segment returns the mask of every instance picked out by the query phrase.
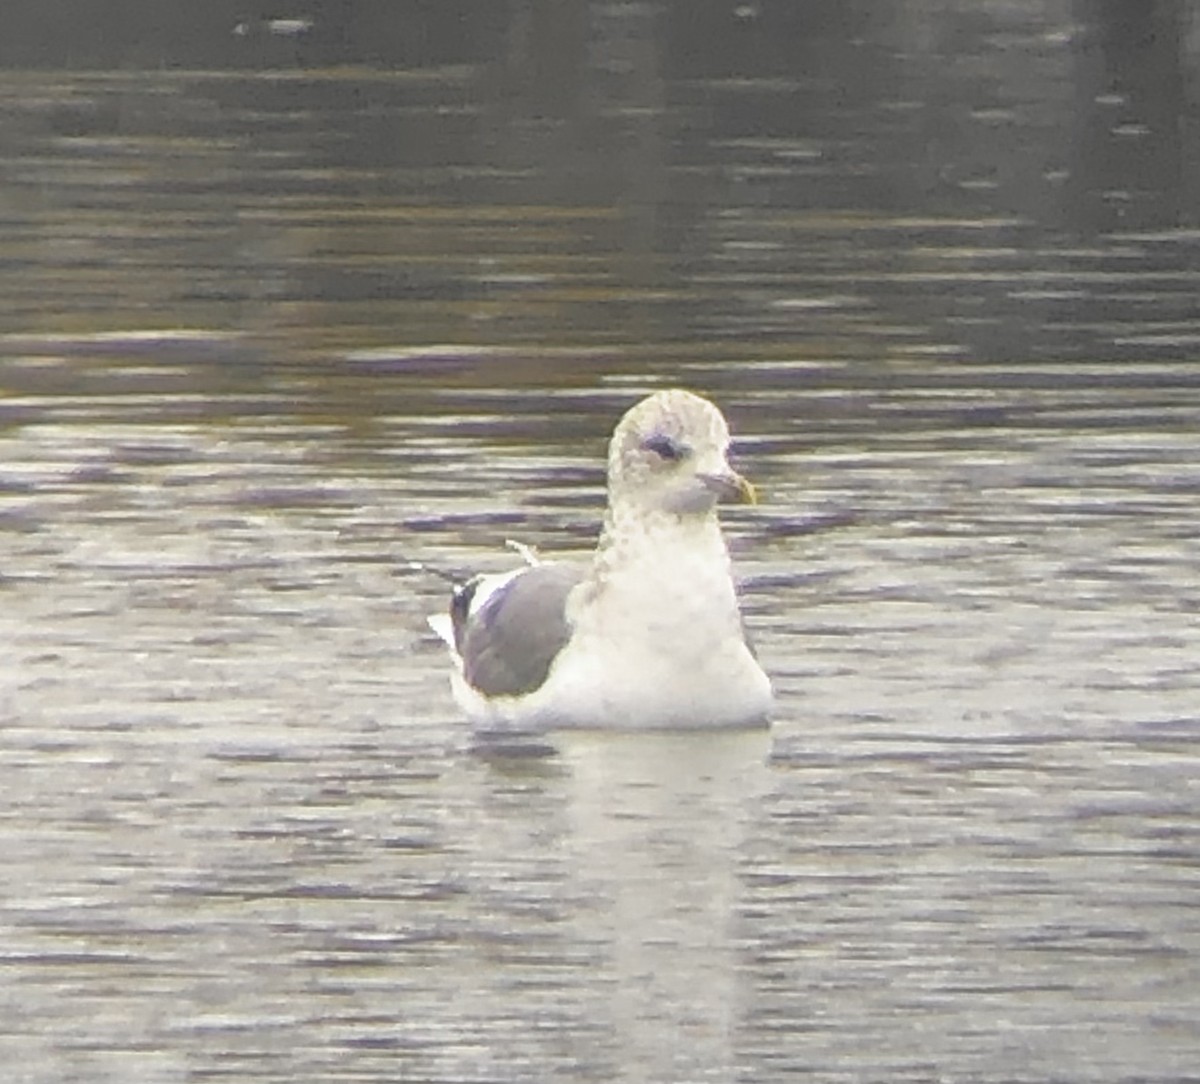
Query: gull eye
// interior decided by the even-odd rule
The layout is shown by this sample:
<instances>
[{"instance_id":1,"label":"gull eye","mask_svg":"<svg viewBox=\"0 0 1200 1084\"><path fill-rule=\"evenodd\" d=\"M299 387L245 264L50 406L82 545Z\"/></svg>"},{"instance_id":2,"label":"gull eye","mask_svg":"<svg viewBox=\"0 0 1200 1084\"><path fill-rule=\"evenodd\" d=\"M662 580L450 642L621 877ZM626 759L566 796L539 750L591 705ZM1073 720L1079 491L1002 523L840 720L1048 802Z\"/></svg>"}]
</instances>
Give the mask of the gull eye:
<instances>
[{"instance_id":1,"label":"gull eye","mask_svg":"<svg viewBox=\"0 0 1200 1084\"><path fill-rule=\"evenodd\" d=\"M676 461L682 459L689 453L690 449L666 434L656 433L642 441L641 446L645 450L653 452L663 460Z\"/></svg>"}]
</instances>

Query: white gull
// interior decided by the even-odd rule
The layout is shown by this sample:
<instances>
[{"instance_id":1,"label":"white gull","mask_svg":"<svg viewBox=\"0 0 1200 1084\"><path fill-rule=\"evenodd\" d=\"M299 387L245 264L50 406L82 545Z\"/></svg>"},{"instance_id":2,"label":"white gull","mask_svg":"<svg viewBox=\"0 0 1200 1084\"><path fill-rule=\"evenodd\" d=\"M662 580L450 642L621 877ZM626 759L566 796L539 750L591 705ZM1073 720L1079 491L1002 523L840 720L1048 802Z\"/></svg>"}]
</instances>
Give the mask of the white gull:
<instances>
[{"instance_id":1,"label":"white gull","mask_svg":"<svg viewBox=\"0 0 1200 1084\"><path fill-rule=\"evenodd\" d=\"M449 612L432 616L428 622L449 646L454 664L452 686L455 698L476 726L488 730L736 728L765 725L772 705L771 684L747 642L728 554L715 509L720 499L755 501L754 488L728 465L729 432L724 418L714 404L685 390L666 390L649 396L625 413L611 439L608 458L608 505L600 540L589 562L542 562L525 549L527 564L505 574L476 577L455 592Z\"/></svg>"}]
</instances>

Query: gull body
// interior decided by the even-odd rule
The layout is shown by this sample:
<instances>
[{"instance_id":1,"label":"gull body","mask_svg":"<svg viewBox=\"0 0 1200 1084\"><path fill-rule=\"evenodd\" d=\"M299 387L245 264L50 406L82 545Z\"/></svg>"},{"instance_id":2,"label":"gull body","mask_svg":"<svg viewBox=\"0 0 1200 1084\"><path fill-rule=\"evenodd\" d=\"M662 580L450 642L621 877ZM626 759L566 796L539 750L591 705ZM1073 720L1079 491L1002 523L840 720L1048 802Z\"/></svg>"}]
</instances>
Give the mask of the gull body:
<instances>
[{"instance_id":1,"label":"gull body","mask_svg":"<svg viewBox=\"0 0 1200 1084\"><path fill-rule=\"evenodd\" d=\"M754 500L754 490L728 463L729 434L724 418L712 403L686 391L672 390L653 394L626 413L613 434L608 455L608 505L599 544L588 563L539 562L528 553L526 566L498 576L477 578L457 591L448 614L431 616L430 623L452 649L454 696L474 724L485 729L693 729L761 726L766 724L772 705L771 685L746 640L729 556L715 510L720 499Z\"/></svg>"}]
</instances>

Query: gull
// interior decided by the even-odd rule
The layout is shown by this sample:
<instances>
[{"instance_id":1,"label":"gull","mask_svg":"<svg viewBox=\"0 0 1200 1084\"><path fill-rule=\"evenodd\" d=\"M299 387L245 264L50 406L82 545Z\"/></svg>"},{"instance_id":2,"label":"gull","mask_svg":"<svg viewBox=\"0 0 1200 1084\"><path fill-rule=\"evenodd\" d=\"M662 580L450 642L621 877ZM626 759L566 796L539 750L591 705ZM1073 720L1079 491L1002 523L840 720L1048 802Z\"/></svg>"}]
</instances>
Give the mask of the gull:
<instances>
[{"instance_id":1,"label":"gull","mask_svg":"<svg viewBox=\"0 0 1200 1084\"><path fill-rule=\"evenodd\" d=\"M430 616L429 624L451 649L453 696L475 726L487 731L545 731L558 729L653 730L740 728L766 725L772 705L772 686L747 640L729 557L716 511L722 499L756 503L755 488L728 465L729 431L722 413L708 400L682 389L654 392L628 410L613 432L608 451L607 508L597 548L587 561L544 561L527 547L517 547L525 563L510 572L473 578L455 590L448 612Z\"/></svg>"}]
</instances>

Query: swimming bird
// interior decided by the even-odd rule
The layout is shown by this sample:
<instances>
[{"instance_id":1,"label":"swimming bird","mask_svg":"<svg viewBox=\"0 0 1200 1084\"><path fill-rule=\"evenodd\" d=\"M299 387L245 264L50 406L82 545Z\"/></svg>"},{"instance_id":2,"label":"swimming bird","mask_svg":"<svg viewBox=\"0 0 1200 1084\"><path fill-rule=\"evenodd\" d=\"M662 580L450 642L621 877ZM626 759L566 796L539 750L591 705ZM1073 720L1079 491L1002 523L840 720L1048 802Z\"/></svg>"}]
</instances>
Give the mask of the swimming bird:
<instances>
[{"instance_id":1,"label":"swimming bird","mask_svg":"<svg viewBox=\"0 0 1200 1084\"><path fill-rule=\"evenodd\" d=\"M453 663L452 686L456 700L476 726L488 730L736 728L766 725L772 704L772 685L747 641L727 549L716 512L719 500L757 501L754 488L727 462L730 437L725 418L712 402L682 389L658 391L630 408L611 435L607 468L607 507L598 545L587 562L545 561L522 546L526 564L506 573L476 577L455 590L448 613L430 616L429 623L450 648Z\"/></svg>"}]
</instances>

